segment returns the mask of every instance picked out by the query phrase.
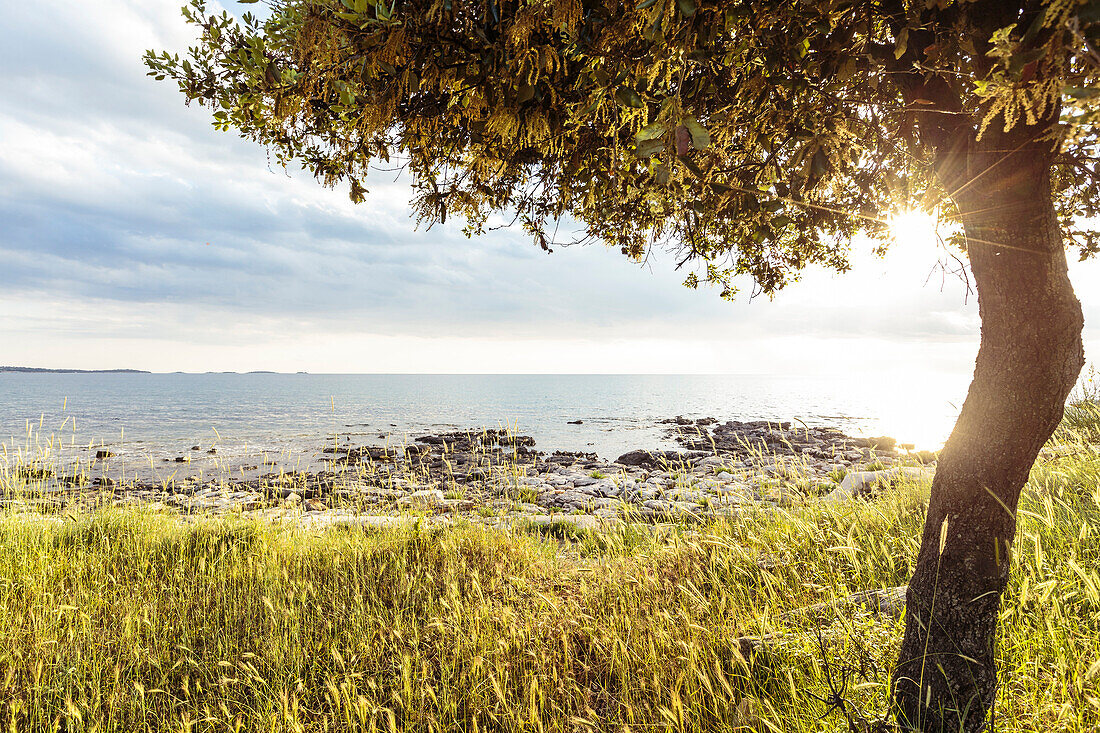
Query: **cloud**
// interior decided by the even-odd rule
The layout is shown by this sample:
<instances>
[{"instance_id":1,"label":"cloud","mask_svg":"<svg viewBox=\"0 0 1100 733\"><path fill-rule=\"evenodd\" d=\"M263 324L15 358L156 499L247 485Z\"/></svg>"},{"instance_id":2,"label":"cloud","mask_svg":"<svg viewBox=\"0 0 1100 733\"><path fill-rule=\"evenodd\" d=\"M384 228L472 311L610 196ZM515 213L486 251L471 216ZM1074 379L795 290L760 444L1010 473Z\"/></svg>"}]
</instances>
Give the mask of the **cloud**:
<instances>
[{"instance_id":1,"label":"cloud","mask_svg":"<svg viewBox=\"0 0 1100 733\"><path fill-rule=\"evenodd\" d=\"M249 343L256 353L277 355L288 337L339 341L353 364L363 339L457 339L467 343L528 344L531 363L600 366L682 362L653 353L676 344L710 366L723 359L739 365L791 359L790 338L833 339L842 353L856 339L903 344L973 344L977 334L976 301L956 282L925 284L935 259L934 251L898 251L885 261L872 258L861 243L854 272L843 276L816 270L772 301L724 303L712 292L686 290L671 258L658 252L644 268L600 246L561 248L551 256L536 249L515 229L467 240L457 224L416 231L409 216L407 180L378 176L365 205L351 206L344 191L325 190L305 174L273 168L262 148L211 129L207 110L186 106L173 86L148 79L140 59L145 48L184 49L192 39L174 4L137 0L47 0L8 7L0 21L0 99L0 283L7 317L0 338L37 333L84 343L123 344L141 359L139 344L168 342L209 359L229 344ZM1086 291L1100 283L1095 262L1074 268ZM20 351L24 361L52 352L39 338L38 352ZM1089 321L1100 318L1096 305L1086 296ZM428 351L410 348L406 368ZM630 359L611 356L613 344ZM480 347L470 346L473 365ZM486 355L482 371L493 371Z\"/></svg>"}]
</instances>

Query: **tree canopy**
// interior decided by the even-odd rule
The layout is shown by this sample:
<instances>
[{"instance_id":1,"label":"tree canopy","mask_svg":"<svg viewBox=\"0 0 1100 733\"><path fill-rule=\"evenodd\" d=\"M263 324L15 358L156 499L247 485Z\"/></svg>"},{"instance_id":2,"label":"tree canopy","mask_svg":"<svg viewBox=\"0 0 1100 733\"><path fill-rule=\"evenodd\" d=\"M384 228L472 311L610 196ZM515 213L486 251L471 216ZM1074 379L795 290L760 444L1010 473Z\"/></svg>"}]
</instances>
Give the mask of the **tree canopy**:
<instances>
[{"instance_id":1,"label":"tree canopy","mask_svg":"<svg viewBox=\"0 0 1100 733\"><path fill-rule=\"evenodd\" d=\"M883 239L891 213L921 207L958 224L955 245L966 249L979 299L983 338L970 391L937 464L921 544L907 592L905 633L892 679L899 723L929 731L981 731L996 694L995 642L1001 596L1007 583L1017 501L1035 458L1062 418L1065 401L1083 365L1082 312L1067 273L1066 238L1086 257L1100 251L1100 139L1100 0L640 0L355 0L269 0L266 20L210 13L202 0L183 9L200 38L185 56L149 52L150 75L176 80L187 98L214 107L215 124L266 145L284 165L302 165L326 185L348 185L352 201L362 201L371 169L401 167L412 173L416 212L430 224L458 214L473 235L496 223L496 214L514 217L545 250L556 244L558 224L580 222L584 234L640 260L652 246L669 247L692 266L688 285L707 280L729 297L746 277L768 295L787 285L810 263L844 270L849 239L860 231Z\"/></svg>"},{"instance_id":2,"label":"tree canopy","mask_svg":"<svg viewBox=\"0 0 1100 733\"><path fill-rule=\"evenodd\" d=\"M213 107L215 126L239 133L269 148L283 165L302 165L326 185L347 185L353 202L363 200L371 168L405 167L412 175L415 211L428 224L461 215L471 235L486 230L495 211L514 218L546 250L555 244L562 219L580 221L585 234L640 260L652 245L675 248L681 260L702 263L687 280L716 282L728 297L745 274L766 294L781 289L809 262L845 270L848 238L859 231L882 236L889 212L921 205L952 219L951 186L966 185L966 173L941 176L950 133L994 142L1017 124L1050 118L1060 149L1054 172L1054 191L1063 228L1086 256L1100 249L1094 218L1098 212L1097 128L1100 118L1100 2L1096 0L757 0L644 0L625 4L617 0L271 0L267 19L210 13L204 0L193 0L183 15L199 29L199 42L184 55L148 52L149 75L176 80L188 99Z\"/></svg>"}]
</instances>

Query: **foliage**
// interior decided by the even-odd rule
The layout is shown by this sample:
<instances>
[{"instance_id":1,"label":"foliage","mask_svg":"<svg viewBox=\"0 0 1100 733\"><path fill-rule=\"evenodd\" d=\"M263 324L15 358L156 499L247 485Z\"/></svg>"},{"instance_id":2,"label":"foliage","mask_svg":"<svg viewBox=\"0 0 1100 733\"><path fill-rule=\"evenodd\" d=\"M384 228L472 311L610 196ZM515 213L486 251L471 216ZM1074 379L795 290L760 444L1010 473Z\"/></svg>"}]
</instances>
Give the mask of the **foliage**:
<instances>
[{"instance_id":1,"label":"foliage","mask_svg":"<svg viewBox=\"0 0 1100 733\"><path fill-rule=\"evenodd\" d=\"M655 243L706 265L687 282L711 281L732 295L737 275L749 275L764 293L780 289L810 262L844 270L847 240L859 230L882 236L889 211L921 205L951 219L952 178L935 171L948 127L976 139L1023 123L1044 126L1063 145L1053 177L1063 225L1086 255L1099 247L1089 220L1098 214L1097 127L1100 111L1099 0L760 0L644 0L636 5L615 0L271 0L268 19L210 14L204 0L193 0L183 13L200 37L184 57L166 51L145 56L150 75L175 80L187 98L214 108L214 124L268 146L282 164L300 163L326 185L347 184L353 201L362 201L370 169L403 167L413 174L417 215L431 224L461 214L471 234L502 223L495 211L516 218L540 246L550 250L562 222L580 221L585 234L640 260Z\"/></svg>"}]
</instances>

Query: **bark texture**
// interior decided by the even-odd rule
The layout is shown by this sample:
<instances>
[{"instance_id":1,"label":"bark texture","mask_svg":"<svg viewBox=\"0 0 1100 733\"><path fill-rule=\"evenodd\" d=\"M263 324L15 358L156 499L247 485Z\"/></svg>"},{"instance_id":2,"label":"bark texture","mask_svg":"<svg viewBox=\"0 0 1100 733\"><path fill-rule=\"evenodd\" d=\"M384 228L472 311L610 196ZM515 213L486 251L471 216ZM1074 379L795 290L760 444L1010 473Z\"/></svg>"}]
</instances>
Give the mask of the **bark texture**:
<instances>
[{"instance_id":1,"label":"bark texture","mask_svg":"<svg viewBox=\"0 0 1100 733\"><path fill-rule=\"evenodd\" d=\"M963 139L941 158L941 177L961 211L981 319L981 342L973 379L958 421L940 456L916 567L907 594L906 631L893 680L898 719L905 727L925 731L980 731L986 726L997 686L994 644L1000 601L1007 582L1018 498L1039 451L1060 422L1066 400L1083 367L1082 312L1069 280L1063 240L1056 218L1050 190L1051 142L1029 142L1027 130L981 142Z\"/></svg>"}]
</instances>

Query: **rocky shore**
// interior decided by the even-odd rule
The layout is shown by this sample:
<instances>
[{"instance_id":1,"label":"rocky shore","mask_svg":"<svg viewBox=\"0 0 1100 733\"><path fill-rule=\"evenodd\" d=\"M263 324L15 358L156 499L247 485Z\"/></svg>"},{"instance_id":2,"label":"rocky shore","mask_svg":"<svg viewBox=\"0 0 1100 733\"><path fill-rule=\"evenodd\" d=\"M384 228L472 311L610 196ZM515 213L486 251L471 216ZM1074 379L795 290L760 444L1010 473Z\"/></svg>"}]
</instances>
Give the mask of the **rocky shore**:
<instances>
[{"instance_id":1,"label":"rocky shore","mask_svg":"<svg viewBox=\"0 0 1100 733\"><path fill-rule=\"evenodd\" d=\"M423 435L402 446L340 444L323 447L324 468L313 472L276 470L248 479L225 476L193 476L177 481L125 483L108 478L53 480L41 468L40 489L2 500L11 507L43 510L111 503L147 505L185 514L240 512L269 517L295 517L306 523L354 523L374 525L413 521L446 522L461 518L490 523L526 521L538 524L568 522L585 528L615 522L696 522L732 515L754 506L771 506L823 499L831 501L853 499L891 482L930 476L935 455L898 445L891 437L856 438L829 427L809 427L769 421L743 422L677 418L661 421L681 450L659 451L633 450L610 462L591 453L538 451L532 438L496 428Z\"/></svg>"}]
</instances>

